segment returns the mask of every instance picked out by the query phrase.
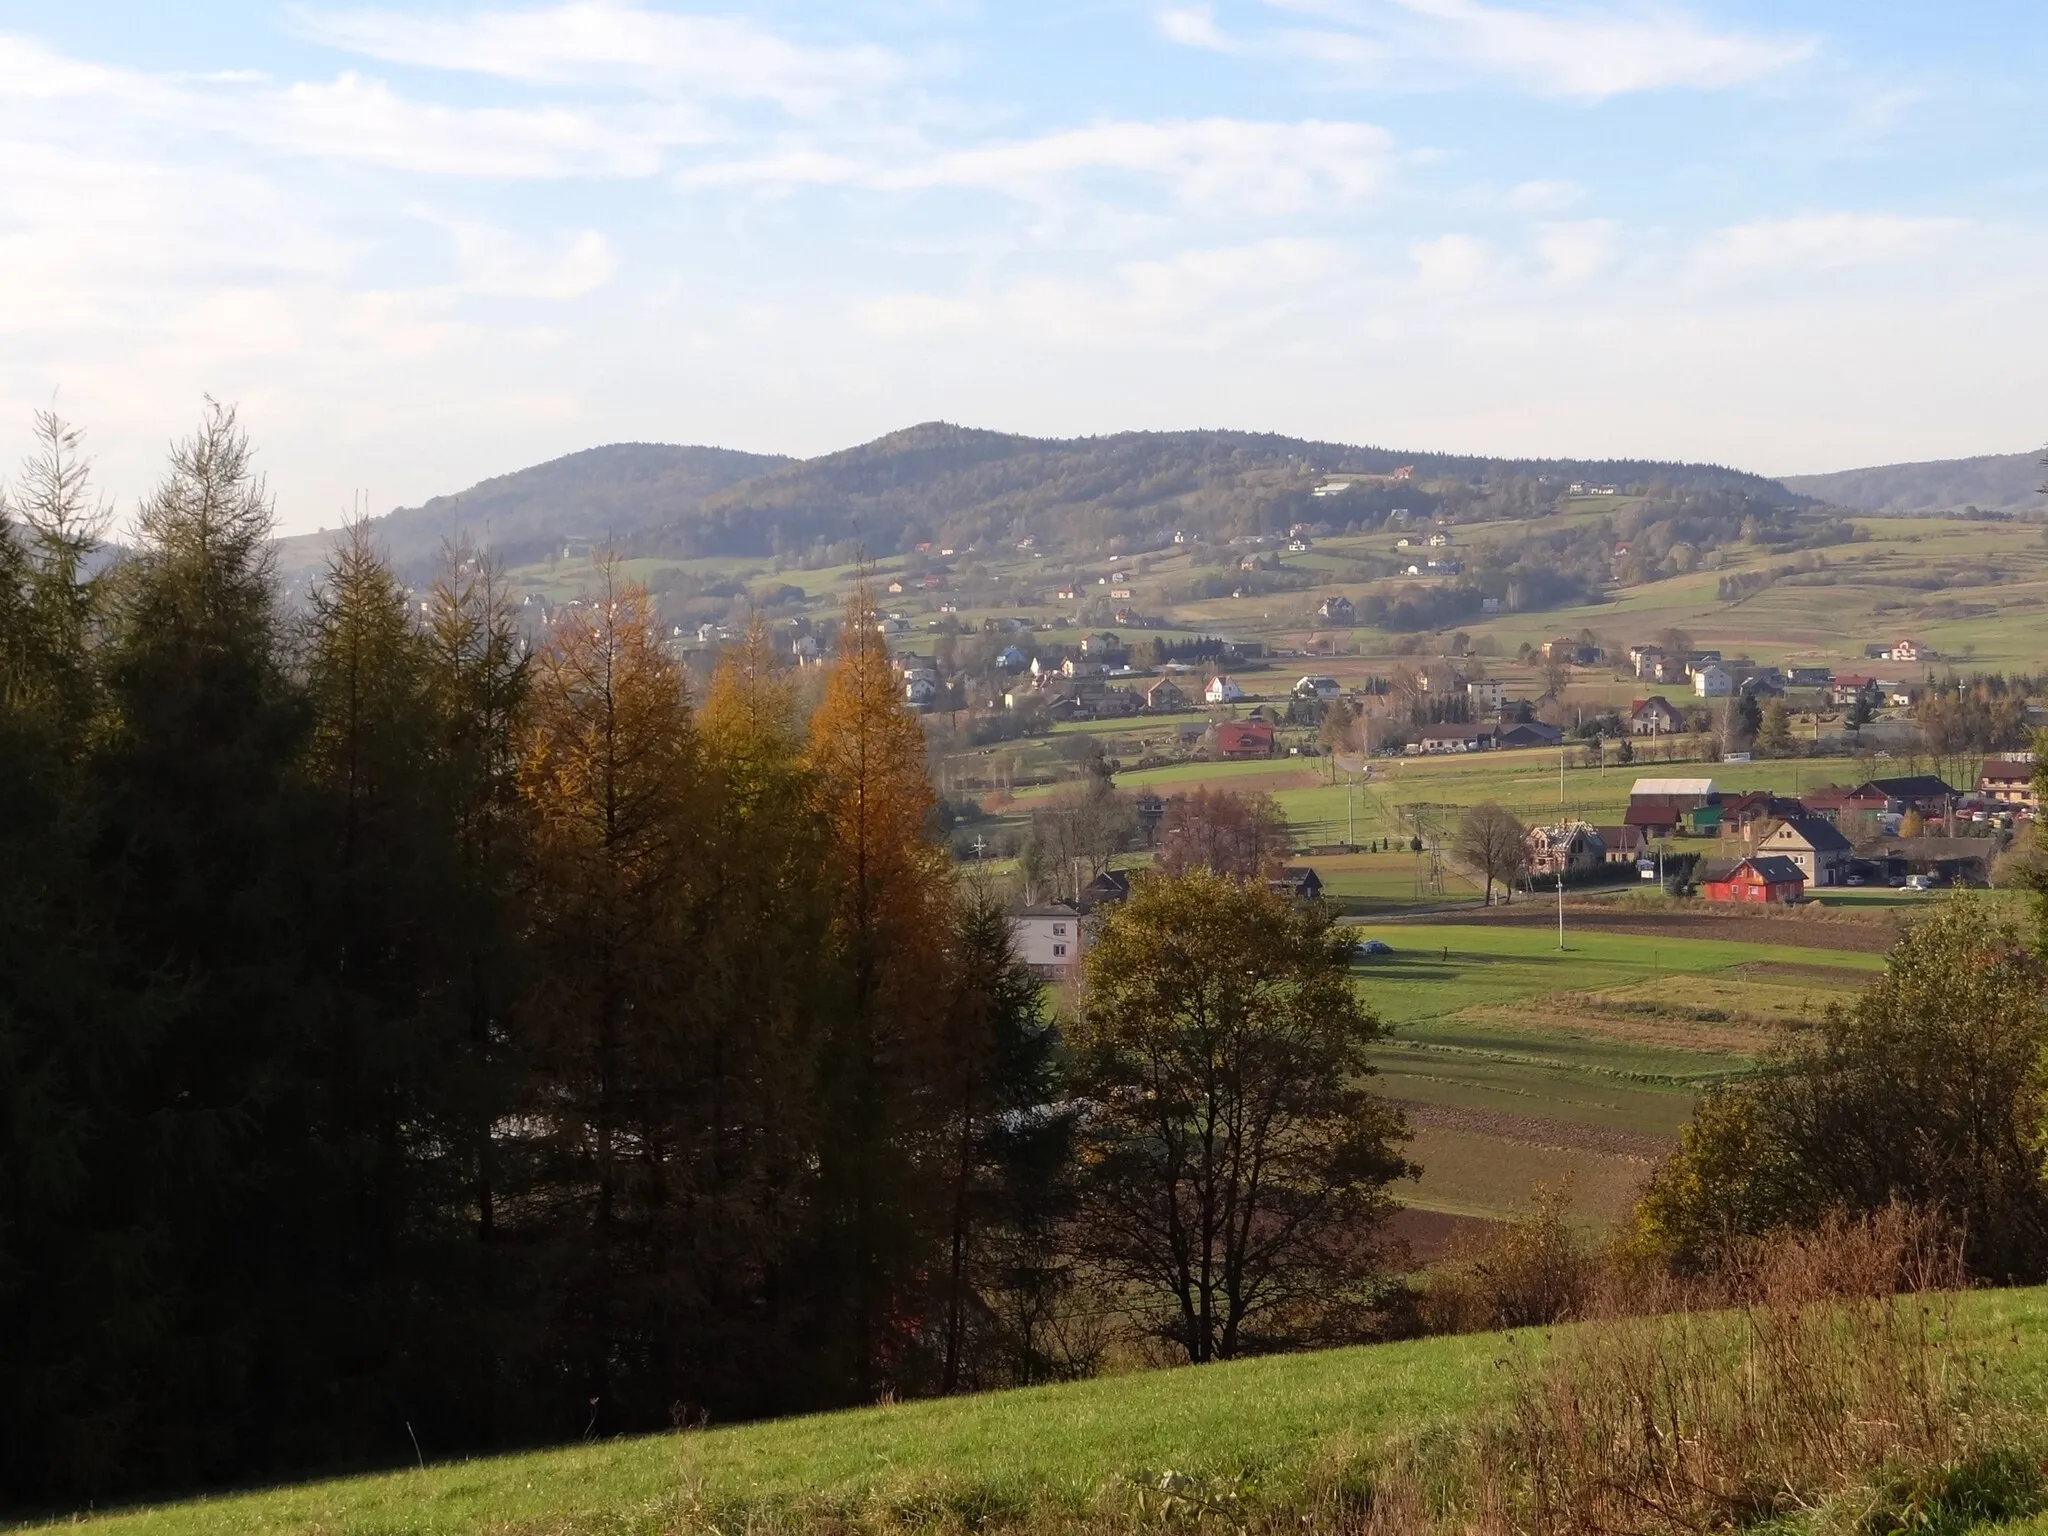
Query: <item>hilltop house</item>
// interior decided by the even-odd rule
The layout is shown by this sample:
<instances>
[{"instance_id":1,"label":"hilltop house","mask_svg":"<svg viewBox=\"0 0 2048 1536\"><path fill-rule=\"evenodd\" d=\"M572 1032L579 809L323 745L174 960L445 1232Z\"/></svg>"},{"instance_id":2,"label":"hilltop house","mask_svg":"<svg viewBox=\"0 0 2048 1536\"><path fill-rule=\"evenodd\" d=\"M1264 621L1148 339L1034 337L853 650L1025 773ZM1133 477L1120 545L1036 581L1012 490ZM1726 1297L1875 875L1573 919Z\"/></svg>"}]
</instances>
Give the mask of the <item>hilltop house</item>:
<instances>
[{"instance_id":1,"label":"hilltop house","mask_svg":"<svg viewBox=\"0 0 2048 1536\"><path fill-rule=\"evenodd\" d=\"M1317 611L1318 617L1333 623L1349 625L1355 623L1355 608L1350 599L1341 595L1332 595L1321 603Z\"/></svg>"},{"instance_id":2,"label":"hilltop house","mask_svg":"<svg viewBox=\"0 0 2048 1536\"><path fill-rule=\"evenodd\" d=\"M1628 723L1631 734L1637 736L1654 736L1677 733L1682 727L1682 719L1677 710L1662 695L1655 695L1633 702L1630 709Z\"/></svg>"},{"instance_id":3,"label":"hilltop house","mask_svg":"<svg viewBox=\"0 0 2048 1536\"><path fill-rule=\"evenodd\" d=\"M1782 855L1798 867L1809 887L1830 887L1844 884L1853 864L1853 844L1831 823L1816 817L1796 817L1786 821L1755 844L1757 856Z\"/></svg>"},{"instance_id":4,"label":"hilltop house","mask_svg":"<svg viewBox=\"0 0 2048 1536\"><path fill-rule=\"evenodd\" d=\"M1802 900L1806 882L1802 870L1792 859L1782 856L1757 856L1742 859L1731 870L1703 881L1702 890L1709 901L1794 904Z\"/></svg>"}]
</instances>

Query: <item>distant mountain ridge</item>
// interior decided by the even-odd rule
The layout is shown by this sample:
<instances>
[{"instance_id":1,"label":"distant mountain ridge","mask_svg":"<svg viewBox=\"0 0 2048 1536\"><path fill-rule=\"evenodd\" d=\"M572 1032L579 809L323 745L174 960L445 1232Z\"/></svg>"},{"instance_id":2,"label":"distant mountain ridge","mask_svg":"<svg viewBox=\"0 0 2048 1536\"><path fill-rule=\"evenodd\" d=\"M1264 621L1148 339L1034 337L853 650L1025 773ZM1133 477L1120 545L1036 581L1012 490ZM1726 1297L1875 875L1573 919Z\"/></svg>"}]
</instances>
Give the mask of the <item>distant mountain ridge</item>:
<instances>
[{"instance_id":1,"label":"distant mountain ridge","mask_svg":"<svg viewBox=\"0 0 2048 1536\"><path fill-rule=\"evenodd\" d=\"M517 565L576 540L608 541L628 555L758 555L850 542L880 556L925 540L1037 539L1078 546L1183 527L1205 532L1292 519L1343 521L1410 503L1419 512L1435 499L1420 483L1518 477L1666 486L1680 491L1719 491L1780 502L1796 500L1775 480L1720 466L1637 460L1516 459L1414 452L1235 431L1131 432L1076 439L1043 439L929 421L841 451L805 460L711 448L632 443L593 448L512 472L376 519L376 534L401 571L417 572L437 559L442 541L462 533ZM1317 480L1328 475L1389 476L1412 466L1415 484L1386 478L1334 502L1311 496ZM287 570L318 565L333 541L330 533L282 541Z\"/></svg>"},{"instance_id":2,"label":"distant mountain ridge","mask_svg":"<svg viewBox=\"0 0 2048 1536\"><path fill-rule=\"evenodd\" d=\"M788 458L713 447L623 443L588 449L485 480L461 492L435 497L419 507L397 509L374 520L378 539L398 569L410 572L438 561L444 541L463 536L514 564L540 559L567 539L624 540L654 521L681 517L724 488L789 462ZM334 542L332 532L280 540L280 561L287 571L319 565Z\"/></svg>"},{"instance_id":3,"label":"distant mountain ridge","mask_svg":"<svg viewBox=\"0 0 2048 1536\"><path fill-rule=\"evenodd\" d=\"M1781 477L1781 483L1796 493L1851 510L1871 512L1900 512L1960 509L1972 505L1985 510L2014 510L2048 505L2040 489L2048 475L2037 452L1875 466L1813 475Z\"/></svg>"}]
</instances>

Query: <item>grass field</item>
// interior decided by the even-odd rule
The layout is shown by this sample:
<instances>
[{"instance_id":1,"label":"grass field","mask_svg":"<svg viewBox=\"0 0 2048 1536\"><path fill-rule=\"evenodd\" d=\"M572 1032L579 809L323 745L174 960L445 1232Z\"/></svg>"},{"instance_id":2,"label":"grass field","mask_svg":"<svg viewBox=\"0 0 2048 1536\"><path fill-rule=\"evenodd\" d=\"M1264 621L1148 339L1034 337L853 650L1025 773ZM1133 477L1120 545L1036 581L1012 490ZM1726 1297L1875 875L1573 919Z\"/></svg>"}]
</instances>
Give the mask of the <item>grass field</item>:
<instances>
[{"instance_id":1,"label":"grass field","mask_svg":"<svg viewBox=\"0 0 2048 1536\"><path fill-rule=\"evenodd\" d=\"M561 1450L456 1463L91 1517L82 1528L115 1536L627 1536L691 1527L695 1516L785 1512L841 1525L869 1511L927 1525L973 1526L1041 1511L1077 1512L1118 1482L1170 1470L1220 1480L1273 1503L1385 1446L1468 1417L1505 1398L1511 1378L1500 1364L1518 1351L1541 1352L1545 1334L1475 1335L1277 1357L736 1427L604 1442ZM2006 1291L1969 1295L1957 1313L1962 1334L1986 1345L1993 1389L2027 1408L2038 1406L2048 1355L2048 1292Z\"/></svg>"}]
</instances>

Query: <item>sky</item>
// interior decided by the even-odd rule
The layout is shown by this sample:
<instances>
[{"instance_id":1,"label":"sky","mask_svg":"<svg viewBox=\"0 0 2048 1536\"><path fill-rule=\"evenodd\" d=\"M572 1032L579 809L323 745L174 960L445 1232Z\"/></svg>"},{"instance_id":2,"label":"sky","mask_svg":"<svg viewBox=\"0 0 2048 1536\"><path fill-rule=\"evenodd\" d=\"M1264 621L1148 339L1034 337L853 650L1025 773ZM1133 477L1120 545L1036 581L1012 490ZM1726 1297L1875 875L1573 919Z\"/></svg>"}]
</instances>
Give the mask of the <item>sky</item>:
<instances>
[{"instance_id":1,"label":"sky","mask_svg":"<svg viewBox=\"0 0 2048 1536\"><path fill-rule=\"evenodd\" d=\"M846 0L400 4L251 0L0 0L0 474L25 449L32 411L52 407L87 428L103 489L127 510L210 396L238 404L290 532L335 525L359 496L383 510L600 442L666 440L811 456L932 418L1043 436L1221 426L1421 451L1704 459L1775 474L2033 448L2048 438L2048 13L2038 0Z\"/></svg>"}]
</instances>

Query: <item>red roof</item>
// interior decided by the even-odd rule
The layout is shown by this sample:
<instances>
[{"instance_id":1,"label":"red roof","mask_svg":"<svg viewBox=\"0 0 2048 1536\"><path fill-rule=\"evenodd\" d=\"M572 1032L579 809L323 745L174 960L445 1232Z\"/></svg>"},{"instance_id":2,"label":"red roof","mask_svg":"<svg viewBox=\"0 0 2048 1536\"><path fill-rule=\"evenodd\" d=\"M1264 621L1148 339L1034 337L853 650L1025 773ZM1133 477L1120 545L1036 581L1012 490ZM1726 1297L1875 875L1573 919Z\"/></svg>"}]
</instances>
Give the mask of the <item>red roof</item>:
<instances>
[{"instance_id":1,"label":"red roof","mask_svg":"<svg viewBox=\"0 0 2048 1536\"><path fill-rule=\"evenodd\" d=\"M1218 751L1227 755L1247 754L1251 753L1270 754L1275 739L1272 726L1264 722L1224 722L1216 726L1216 743Z\"/></svg>"}]
</instances>

